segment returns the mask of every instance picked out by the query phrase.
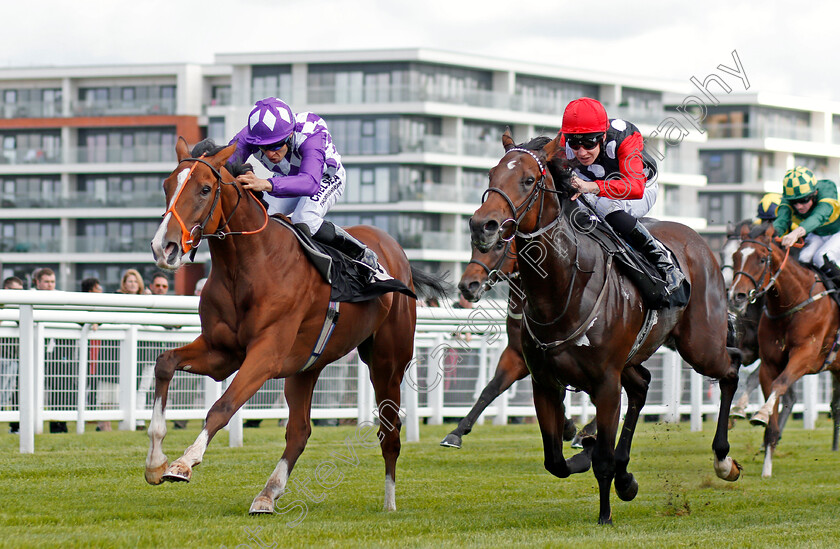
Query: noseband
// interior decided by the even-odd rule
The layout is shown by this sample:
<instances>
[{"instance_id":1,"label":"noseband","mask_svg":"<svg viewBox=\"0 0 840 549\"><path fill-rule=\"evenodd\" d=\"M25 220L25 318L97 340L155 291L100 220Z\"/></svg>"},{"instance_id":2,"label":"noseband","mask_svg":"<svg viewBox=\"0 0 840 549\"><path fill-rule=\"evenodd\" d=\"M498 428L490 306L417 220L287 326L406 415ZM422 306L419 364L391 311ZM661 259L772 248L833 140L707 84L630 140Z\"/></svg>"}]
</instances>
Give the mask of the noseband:
<instances>
[{"instance_id":1,"label":"noseband","mask_svg":"<svg viewBox=\"0 0 840 549\"><path fill-rule=\"evenodd\" d=\"M534 185L531 191L520 206L517 207L506 193L497 187L490 187L483 193L481 203L485 202L490 192L498 193L507 203L512 212L513 217L506 219L500 224L499 233L499 238L506 242L512 241L516 234L519 225L524 217L531 210L538 196L540 199L540 205L539 212L541 217L542 213L542 201L544 196L541 191L545 191L550 190L545 187L544 182L546 174L546 169L543 163L535 153L527 149L519 148L511 148L506 151L506 154L513 152L519 152L527 154L535 160L540 170L540 178ZM506 238L501 236L507 223L512 223L513 227L510 237ZM523 207L524 209L520 214L520 211Z\"/></svg>"},{"instance_id":2,"label":"noseband","mask_svg":"<svg viewBox=\"0 0 840 549\"><path fill-rule=\"evenodd\" d=\"M228 236L256 234L266 228L268 221L268 215L261 201L257 200L265 215L264 223L259 229L251 231L224 231L238 207L242 197L242 191L236 181L224 182L220 171L204 159L205 154L198 158L183 158L179 164L190 161L194 162L170 207L165 211L164 215L171 213L181 227L181 246L184 253L191 252L190 259L194 260L197 249L203 239L214 237L222 240ZM209 211L201 223L195 225L191 230L187 230L185 223L174 208L199 162L206 165L216 177L216 191ZM222 185L233 185L237 192L237 200L230 214L224 224L213 233L209 234L204 233L205 228L214 214L216 208L220 201Z\"/></svg>"},{"instance_id":3,"label":"noseband","mask_svg":"<svg viewBox=\"0 0 840 549\"><path fill-rule=\"evenodd\" d=\"M499 273L505 274L502 271L502 266L506 260L511 259L516 260L516 255L509 254L512 242L512 240L507 240L501 256L491 268L481 261L475 259L471 259L468 264L475 264L483 268L487 275L487 279L482 284L484 291L488 290L498 282L499 277ZM518 278L519 272L513 272L507 276L507 280L512 280Z\"/></svg>"}]
</instances>

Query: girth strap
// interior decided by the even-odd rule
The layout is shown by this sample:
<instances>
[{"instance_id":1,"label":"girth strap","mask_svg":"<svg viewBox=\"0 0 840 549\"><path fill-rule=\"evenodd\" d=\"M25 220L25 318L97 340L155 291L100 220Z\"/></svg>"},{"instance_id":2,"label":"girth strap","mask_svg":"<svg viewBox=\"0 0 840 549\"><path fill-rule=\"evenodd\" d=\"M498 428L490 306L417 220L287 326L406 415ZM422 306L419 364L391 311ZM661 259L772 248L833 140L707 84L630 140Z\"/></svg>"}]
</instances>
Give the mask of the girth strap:
<instances>
[{"instance_id":1,"label":"girth strap","mask_svg":"<svg viewBox=\"0 0 840 549\"><path fill-rule=\"evenodd\" d=\"M336 301L330 301L328 309L325 316L325 321L318 338L309 358L305 364L299 371L299 373L307 370L319 359L331 336L338 321L339 315L339 307L340 303Z\"/></svg>"}]
</instances>

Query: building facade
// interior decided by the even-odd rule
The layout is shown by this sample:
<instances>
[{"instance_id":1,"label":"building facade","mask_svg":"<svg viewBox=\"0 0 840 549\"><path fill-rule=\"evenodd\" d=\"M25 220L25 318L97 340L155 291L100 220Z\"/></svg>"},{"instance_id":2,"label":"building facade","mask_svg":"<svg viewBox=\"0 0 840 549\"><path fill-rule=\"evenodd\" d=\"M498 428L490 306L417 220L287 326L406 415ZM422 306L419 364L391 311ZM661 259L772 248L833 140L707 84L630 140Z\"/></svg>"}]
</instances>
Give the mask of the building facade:
<instances>
[{"instance_id":1,"label":"building facade","mask_svg":"<svg viewBox=\"0 0 840 549\"><path fill-rule=\"evenodd\" d=\"M58 273L59 289L77 290L83 277L98 276L112 292L124 268L138 268L146 277L155 270L148 246L165 207L160 182L175 167L174 144L179 135L192 144L206 136L225 143L242 127L255 100L268 96L284 98L295 111L312 111L324 117L347 169L346 191L330 214L339 225L374 224L396 237L414 264L431 271L449 271L457 280L470 255L467 223L487 185L487 171L502 157L501 134L509 126L517 142L558 132L567 102L585 95L603 101L611 117L625 118L637 124L660 159L660 195L652 215L705 228L697 197L707 182L698 165L698 147L707 147L704 135L691 136L673 148L657 136L656 128L666 116L665 94L682 92L682 85L536 64L421 49L369 51L219 54L212 65L166 65L152 66L0 69L0 180L2 193L0 259L3 274L29 275L36 267L50 266ZM193 267L179 272L174 289L179 293L191 293L191 283L204 274L208 250L202 248Z\"/></svg>"}]
</instances>

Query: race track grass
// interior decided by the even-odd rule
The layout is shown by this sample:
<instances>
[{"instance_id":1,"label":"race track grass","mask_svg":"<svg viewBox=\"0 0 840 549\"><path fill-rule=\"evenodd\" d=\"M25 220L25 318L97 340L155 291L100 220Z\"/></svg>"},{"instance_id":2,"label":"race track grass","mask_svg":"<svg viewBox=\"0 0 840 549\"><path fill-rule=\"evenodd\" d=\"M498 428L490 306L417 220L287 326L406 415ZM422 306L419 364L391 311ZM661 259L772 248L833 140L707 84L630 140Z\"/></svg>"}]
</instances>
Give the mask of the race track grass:
<instances>
[{"instance_id":1,"label":"race track grass","mask_svg":"<svg viewBox=\"0 0 840 549\"><path fill-rule=\"evenodd\" d=\"M317 427L291 478L298 480L277 505L288 513L251 517L246 512L284 449L283 429L266 420L262 428L245 430L245 448L230 449L224 430L213 442L189 484L146 485L142 475L148 440L144 432L98 432L37 436L35 455L19 455L15 435L0 434L0 547L389 547L633 547L837 547L840 543L840 454L830 452L830 420L821 415L816 431L804 431L800 420L791 420L776 456L773 479L761 479L761 431L741 421L731 433L732 455L744 465L743 478L732 484L717 479L712 471L711 422L699 433L690 432L687 424L640 424L630 465L641 486L634 502L623 502L613 495L613 527L597 526L597 483L590 472L567 479L556 479L543 470L541 441L536 425L479 426L466 438L463 450L443 449L437 443L453 426L422 426L420 443L404 443L398 465L396 513L382 512L384 481L383 463L378 449L352 445L359 462L355 466L345 439L354 435L354 427ZM169 432L163 446L172 460L196 437L198 422L190 421L190 430Z\"/></svg>"}]
</instances>

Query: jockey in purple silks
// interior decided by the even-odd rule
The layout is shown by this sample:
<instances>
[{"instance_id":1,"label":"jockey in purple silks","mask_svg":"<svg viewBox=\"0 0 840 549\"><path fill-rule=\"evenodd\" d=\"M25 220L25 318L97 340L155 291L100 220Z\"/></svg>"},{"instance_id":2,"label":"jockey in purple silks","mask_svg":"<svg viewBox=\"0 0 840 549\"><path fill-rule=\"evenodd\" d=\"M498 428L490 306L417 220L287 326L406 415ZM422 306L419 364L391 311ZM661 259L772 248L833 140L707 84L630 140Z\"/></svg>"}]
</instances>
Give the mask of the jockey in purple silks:
<instances>
[{"instance_id":1,"label":"jockey in purple silks","mask_svg":"<svg viewBox=\"0 0 840 549\"><path fill-rule=\"evenodd\" d=\"M317 115L309 112L293 113L288 105L277 98L269 97L256 102L245 127L235 135L230 144L237 143L237 149L230 159L231 163L244 162L252 155L274 174L268 179L260 179L252 171L236 178L245 189L267 192L264 197L269 206L269 214L280 213L289 216L294 224L320 242L334 247L370 269L372 274L379 269L377 255L342 228L323 218L343 192L346 173L325 122Z\"/></svg>"}]
</instances>

